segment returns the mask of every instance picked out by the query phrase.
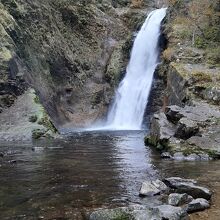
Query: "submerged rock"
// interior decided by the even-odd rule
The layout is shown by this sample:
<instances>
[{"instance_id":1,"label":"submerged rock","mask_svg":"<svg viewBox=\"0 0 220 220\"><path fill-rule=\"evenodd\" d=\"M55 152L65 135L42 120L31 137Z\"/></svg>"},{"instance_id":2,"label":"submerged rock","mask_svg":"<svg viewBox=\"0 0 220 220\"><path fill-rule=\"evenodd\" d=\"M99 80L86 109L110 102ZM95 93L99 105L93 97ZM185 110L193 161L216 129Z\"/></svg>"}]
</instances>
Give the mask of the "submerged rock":
<instances>
[{"instance_id":1,"label":"submerged rock","mask_svg":"<svg viewBox=\"0 0 220 220\"><path fill-rule=\"evenodd\" d=\"M11 160L7 162L11 164L16 164L17 162L17 160Z\"/></svg>"}]
</instances>

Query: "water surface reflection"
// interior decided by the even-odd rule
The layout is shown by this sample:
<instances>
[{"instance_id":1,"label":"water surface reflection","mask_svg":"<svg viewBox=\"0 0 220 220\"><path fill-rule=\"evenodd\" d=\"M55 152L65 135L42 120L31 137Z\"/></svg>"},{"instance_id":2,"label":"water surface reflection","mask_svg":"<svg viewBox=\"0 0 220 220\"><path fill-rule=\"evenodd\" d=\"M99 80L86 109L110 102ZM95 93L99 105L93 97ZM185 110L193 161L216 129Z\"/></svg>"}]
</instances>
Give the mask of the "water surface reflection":
<instances>
[{"instance_id":1,"label":"water surface reflection","mask_svg":"<svg viewBox=\"0 0 220 220\"><path fill-rule=\"evenodd\" d=\"M220 176L218 170L219 162L183 162L161 161L158 154L149 148L144 146L143 140L145 131L137 131L127 132L104 132L76 133L70 137L67 137L62 140L50 141L39 141L30 145L20 144L13 145L1 144L1 151L6 155L0 161L0 219L85 219L88 212L94 209L102 207L114 207L126 205L132 203L153 204L155 199L143 199L138 197L138 192L142 181L155 178L175 175L185 177L195 178L206 185L212 187L214 182L219 184Z\"/></svg>"}]
</instances>

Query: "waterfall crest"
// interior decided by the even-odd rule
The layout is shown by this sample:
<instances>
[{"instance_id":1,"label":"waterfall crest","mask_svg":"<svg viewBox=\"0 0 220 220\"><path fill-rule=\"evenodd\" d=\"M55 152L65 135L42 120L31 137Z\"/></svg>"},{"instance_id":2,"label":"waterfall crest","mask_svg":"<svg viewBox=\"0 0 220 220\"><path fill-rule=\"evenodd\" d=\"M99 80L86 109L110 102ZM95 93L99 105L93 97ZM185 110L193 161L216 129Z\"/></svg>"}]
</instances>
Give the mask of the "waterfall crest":
<instances>
[{"instance_id":1,"label":"waterfall crest","mask_svg":"<svg viewBox=\"0 0 220 220\"><path fill-rule=\"evenodd\" d=\"M119 130L137 130L141 129L143 118L149 95L152 83L153 77L154 72L158 64L158 59L159 53L158 42L160 34L160 25L162 21L166 14L166 8L162 8L153 11L149 14L141 29L137 35L132 49L131 56L129 63L127 67L126 74L124 78L120 84L118 88L115 96L114 101L109 111L107 119L106 128L110 129Z\"/></svg>"}]
</instances>

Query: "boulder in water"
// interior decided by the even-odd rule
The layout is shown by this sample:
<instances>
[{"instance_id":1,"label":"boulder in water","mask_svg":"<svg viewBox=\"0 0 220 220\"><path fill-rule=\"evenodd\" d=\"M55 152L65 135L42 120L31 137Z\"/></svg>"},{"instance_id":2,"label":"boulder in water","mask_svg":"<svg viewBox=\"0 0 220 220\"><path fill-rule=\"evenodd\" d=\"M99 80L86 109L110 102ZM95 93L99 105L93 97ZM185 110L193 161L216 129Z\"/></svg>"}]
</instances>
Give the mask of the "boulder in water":
<instances>
[{"instance_id":1,"label":"boulder in water","mask_svg":"<svg viewBox=\"0 0 220 220\"><path fill-rule=\"evenodd\" d=\"M160 194L162 192L164 192L168 190L168 187L161 181L157 179L158 180L152 181L147 181L143 182L139 193L140 196L152 196Z\"/></svg>"},{"instance_id":2,"label":"boulder in water","mask_svg":"<svg viewBox=\"0 0 220 220\"><path fill-rule=\"evenodd\" d=\"M162 181L169 187L175 189L176 192L179 193L186 193L192 196L194 197L192 198L203 198L208 200L211 199L212 193L210 190L204 187L198 186L194 184L198 183L194 180L190 179L184 179L177 177L170 177L172 178L167 178Z\"/></svg>"},{"instance_id":3,"label":"boulder in water","mask_svg":"<svg viewBox=\"0 0 220 220\"><path fill-rule=\"evenodd\" d=\"M152 196L160 194L160 190L150 181L145 181L144 183L143 181L139 194L141 196Z\"/></svg>"},{"instance_id":4,"label":"boulder in water","mask_svg":"<svg viewBox=\"0 0 220 220\"><path fill-rule=\"evenodd\" d=\"M168 204L174 206L180 206L184 204L185 204L193 199L192 197L185 193L184 194L172 193L171 193L168 198Z\"/></svg>"}]
</instances>

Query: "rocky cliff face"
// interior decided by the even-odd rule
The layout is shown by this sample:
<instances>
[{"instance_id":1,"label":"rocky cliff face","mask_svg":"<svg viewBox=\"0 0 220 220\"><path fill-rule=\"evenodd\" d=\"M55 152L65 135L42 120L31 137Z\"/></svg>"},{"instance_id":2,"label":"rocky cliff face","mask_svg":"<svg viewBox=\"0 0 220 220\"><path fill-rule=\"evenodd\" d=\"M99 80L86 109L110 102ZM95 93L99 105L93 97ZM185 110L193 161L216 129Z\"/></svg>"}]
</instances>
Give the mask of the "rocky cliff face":
<instances>
[{"instance_id":1,"label":"rocky cliff face","mask_svg":"<svg viewBox=\"0 0 220 220\"><path fill-rule=\"evenodd\" d=\"M66 127L83 127L93 123L96 119L104 117L110 102L114 93L114 89L123 75L128 58L132 43L132 34L141 24L152 7L159 6L155 2L143 1L113 0L115 1L98 1L92 0L88 1L80 0L76 1L62 0L31 1L23 0L1 0L0 7L0 34L1 38L0 57L0 74L1 78L0 85L0 112L7 112L11 106L16 106L22 99L17 99L22 95L26 94L29 88L34 89L36 94L48 115L48 120L52 120L53 124L59 129ZM3 122L2 131L6 129ZM23 105L31 105L31 103L23 103ZM5 116L5 114L0 114L0 118ZM7 118L3 118L5 122L7 125ZM11 129L7 127L9 134ZM27 112L28 117L32 116Z\"/></svg>"},{"instance_id":2,"label":"rocky cliff face","mask_svg":"<svg viewBox=\"0 0 220 220\"><path fill-rule=\"evenodd\" d=\"M23 75L24 80L35 89L41 101L57 127L69 122L73 121L76 126L82 125L100 116L104 110L104 106L103 102L107 103L110 90L104 74L108 63L113 52L116 47L121 47L129 33L127 29L117 17L111 16L106 14L94 4L86 4L81 1L72 4L67 1L22 1L18 2L12 1L4 1L2 6L6 13L11 19L10 23L4 28L14 46L14 50L7 50L11 57L7 57L14 69L9 71L12 76ZM7 30L9 25L14 25L11 29ZM21 68L19 69L19 60Z\"/></svg>"},{"instance_id":3,"label":"rocky cliff face","mask_svg":"<svg viewBox=\"0 0 220 220\"><path fill-rule=\"evenodd\" d=\"M160 73L165 79L167 86L164 98L164 103L163 110L158 114L154 115L151 125L151 130L149 135L146 139L146 143L155 146L163 152L170 151L172 156L183 159L185 156L192 155L184 159L203 159L209 157L219 158L220 146L219 134L220 130L220 123L219 125L220 115L219 103L220 97L220 80L219 57L219 36L215 35L219 32L219 16L215 16L220 12L216 1L211 2L203 1L199 4L195 1L173 1L168 11L168 14L163 29L169 43L166 49L163 53L163 63L160 69ZM200 23L195 19L199 19Z\"/></svg>"}]
</instances>

